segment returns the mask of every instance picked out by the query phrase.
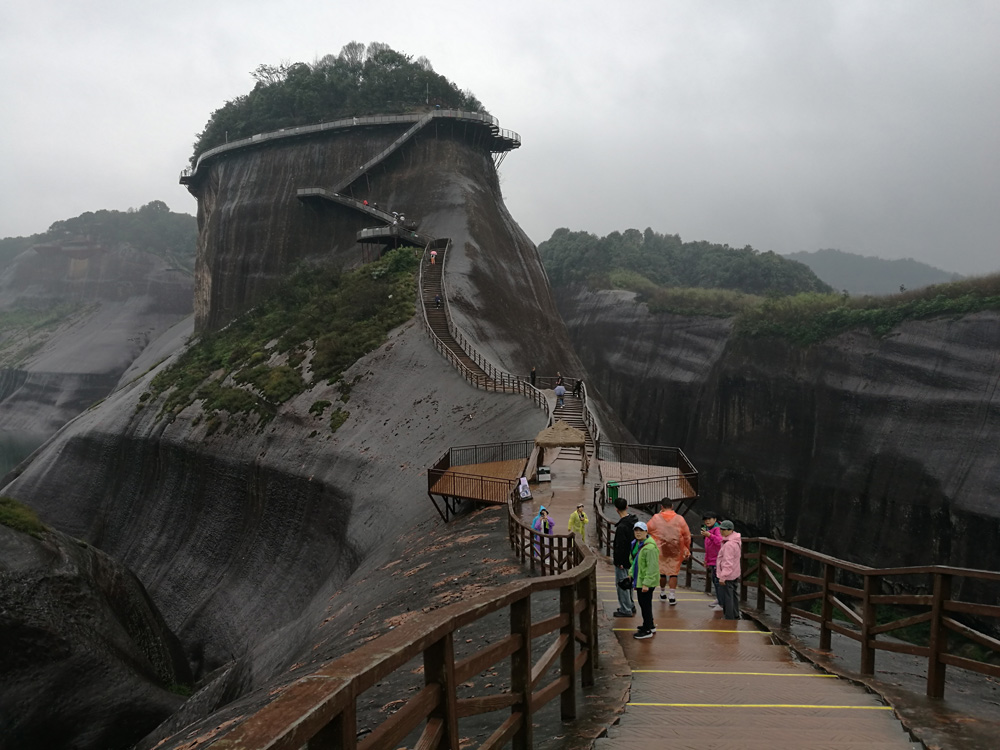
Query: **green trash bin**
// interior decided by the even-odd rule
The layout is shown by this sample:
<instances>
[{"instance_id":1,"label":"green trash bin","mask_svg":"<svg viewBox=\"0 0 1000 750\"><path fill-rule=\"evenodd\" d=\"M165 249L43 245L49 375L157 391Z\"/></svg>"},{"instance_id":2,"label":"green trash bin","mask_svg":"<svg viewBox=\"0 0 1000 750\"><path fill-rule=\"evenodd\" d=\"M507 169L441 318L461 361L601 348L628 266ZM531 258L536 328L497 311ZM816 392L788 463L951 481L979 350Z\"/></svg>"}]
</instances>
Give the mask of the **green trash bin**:
<instances>
[{"instance_id":1,"label":"green trash bin","mask_svg":"<svg viewBox=\"0 0 1000 750\"><path fill-rule=\"evenodd\" d=\"M612 481L607 483L607 496L608 500L613 502L618 499L618 483Z\"/></svg>"}]
</instances>

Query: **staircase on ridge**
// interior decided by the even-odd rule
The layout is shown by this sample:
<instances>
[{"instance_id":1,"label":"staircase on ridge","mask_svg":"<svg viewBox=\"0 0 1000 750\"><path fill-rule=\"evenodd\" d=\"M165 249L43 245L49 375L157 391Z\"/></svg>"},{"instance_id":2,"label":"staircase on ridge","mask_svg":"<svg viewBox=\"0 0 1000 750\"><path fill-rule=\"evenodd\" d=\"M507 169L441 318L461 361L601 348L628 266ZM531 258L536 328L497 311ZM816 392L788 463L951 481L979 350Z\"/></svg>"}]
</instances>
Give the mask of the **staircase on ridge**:
<instances>
[{"instance_id":1,"label":"staircase on ridge","mask_svg":"<svg viewBox=\"0 0 1000 750\"><path fill-rule=\"evenodd\" d=\"M447 243L436 244L437 253L436 262L432 264L428 263L423 270L423 284L422 293L428 322L432 331L458 359L474 374L481 375L484 380L489 380L489 376L462 348L452 335L449 329L447 312L442 285L442 272ZM435 306L435 296L440 296L442 302L440 308Z\"/></svg>"},{"instance_id":2,"label":"staircase on ridge","mask_svg":"<svg viewBox=\"0 0 1000 750\"><path fill-rule=\"evenodd\" d=\"M564 406L556 408L553 414L553 420L562 420L570 426L583 432L586 437L586 448L588 456L594 455L594 445L592 437L586 425L583 414L584 406L582 399L572 395L570 385L564 398ZM567 383L576 382L571 378L567 378Z\"/></svg>"}]
</instances>

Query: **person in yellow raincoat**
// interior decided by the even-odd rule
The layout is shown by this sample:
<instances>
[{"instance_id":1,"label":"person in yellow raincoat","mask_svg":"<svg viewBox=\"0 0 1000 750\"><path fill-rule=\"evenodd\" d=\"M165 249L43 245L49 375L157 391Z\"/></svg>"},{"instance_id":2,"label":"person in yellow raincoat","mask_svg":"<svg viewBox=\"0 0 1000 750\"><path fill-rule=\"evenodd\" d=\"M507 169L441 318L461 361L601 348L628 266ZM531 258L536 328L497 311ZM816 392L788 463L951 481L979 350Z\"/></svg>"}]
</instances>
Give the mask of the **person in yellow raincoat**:
<instances>
[{"instance_id":1,"label":"person in yellow raincoat","mask_svg":"<svg viewBox=\"0 0 1000 750\"><path fill-rule=\"evenodd\" d=\"M585 526L589 523L589 519L585 513L583 503L579 503L574 511L570 516L568 522L568 529L570 533L576 533L585 539Z\"/></svg>"},{"instance_id":2,"label":"person in yellow raincoat","mask_svg":"<svg viewBox=\"0 0 1000 750\"><path fill-rule=\"evenodd\" d=\"M687 521L673 510L674 501L664 497L661 501L661 511L652 517L647 523L648 529L658 545L659 551L660 589L660 600L668 599L666 588L669 578L669 605L676 605L676 594L677 578L682 562L690 557L691 535Z\"/></svg>"}]
</instances>

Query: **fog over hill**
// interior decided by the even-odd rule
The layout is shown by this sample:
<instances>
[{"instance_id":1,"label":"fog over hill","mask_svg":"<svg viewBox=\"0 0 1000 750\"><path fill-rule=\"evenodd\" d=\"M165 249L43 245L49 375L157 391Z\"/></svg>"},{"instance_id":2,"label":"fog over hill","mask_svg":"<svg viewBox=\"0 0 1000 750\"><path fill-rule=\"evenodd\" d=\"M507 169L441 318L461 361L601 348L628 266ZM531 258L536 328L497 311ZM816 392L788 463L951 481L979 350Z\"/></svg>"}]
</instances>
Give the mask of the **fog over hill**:
<instances>
[{"instance_id":1,"label":"fog over hill","mask_svg":"<svg viewBox=\"0 0 1000 750\"><path fill-rule=\"evenodd\" d=\"M821 249L813 252L796 252L783 256L807 265L822 280L837 290L846 290L852 294L889 294L901 291L900 287L911 289L959 279L961 276L910 258L891 260L870 256L864 256L835 249Z\"/></svg>"}]
</instances>

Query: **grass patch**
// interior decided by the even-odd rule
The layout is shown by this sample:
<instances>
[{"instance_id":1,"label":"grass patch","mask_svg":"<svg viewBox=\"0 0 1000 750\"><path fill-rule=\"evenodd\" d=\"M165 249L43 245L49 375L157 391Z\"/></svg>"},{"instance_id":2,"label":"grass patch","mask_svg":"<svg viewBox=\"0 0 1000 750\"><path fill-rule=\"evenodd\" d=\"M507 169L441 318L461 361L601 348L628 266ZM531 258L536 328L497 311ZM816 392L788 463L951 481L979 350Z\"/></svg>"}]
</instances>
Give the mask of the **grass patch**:
<instances>
[{"instance_id":1,"label":"grass patch","mask_svg":"<svg viewBox=\"0 0 1000 750\"><path fill-rule=\"evenodd\" d=\"M935 285L894 295L854 297L843 294L804 294L765 300L760 304L739 314L736 323L736 334L745 337L778 337L805 346L823 341L850 330L865 329L875 336L884 336L905 321L944 316L960 316L984 310L1000 310L1000 273L989 276Z\"/></svg>"},{"instance_id":2,"label":"grass patch","mask_svg":"<svg viewBox=\"0 0 1000 750\"><path fill-rule=\"evenodd\" d=\"M389 331L411 318L414 312L416 259L412 247L390 251L378 261L346 274L332 267L306 267L291 275L272 296L221 331L202 335L173 365L156 376L150 385L150 398L166 394L159 416L171 416L200 399L205 410L212 413L224 412L245 417L257 415L260 427L270 421L280 405L311 387L302 369L310 349L314 351L310 364L312 381L326 380L332 384L340 378L344 370L383 343ZM220 422L208 419L209 435L221 427Z\"/></svg>"},{"instance_id":3,"label":"grass patch","mask_svg":"<svg viewBox=\"0 0 1000 750\"><path fill-rule=\"evenodd\" d=\"M331 413L330 424L331 432L336 432L346 421L350 417L350 412L337 408Z\"/></svg>"},{"instance_id":4,"label":"grass patch","mask_svg":"<svg viewBox=\"0 0 1000 750\"><path fill-rule=\"evenodd\" d=\"M3 495L0 499L0 524L21 532L26 533L36 538L40 538L42 533L47 530L46 526L40 521L34 511L13 498Z\"/></svg>"}]
</instances>

